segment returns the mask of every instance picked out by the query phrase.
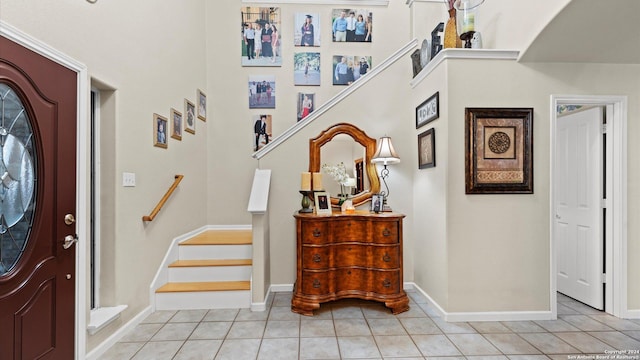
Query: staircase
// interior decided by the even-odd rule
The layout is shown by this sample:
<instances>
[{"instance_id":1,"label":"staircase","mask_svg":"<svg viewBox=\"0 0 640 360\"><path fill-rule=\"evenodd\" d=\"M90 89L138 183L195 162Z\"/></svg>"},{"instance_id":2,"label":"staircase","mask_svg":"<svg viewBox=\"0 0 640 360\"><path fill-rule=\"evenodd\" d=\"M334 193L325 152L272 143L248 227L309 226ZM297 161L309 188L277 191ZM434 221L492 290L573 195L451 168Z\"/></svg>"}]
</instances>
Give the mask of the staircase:
<instances>
[{"instance_id":1,"label":"staircase","mask_svg":"<svg viewBox=\"0 0 640 360\"><path fill-rule=\"evenodd\" d=\"M250 284L252 267L252 235L251 230L208 230L178 244L178 259L168 265L168 282L155 291L155 310L166 310L228 308L249 308L251 304L251 288Z\"/></svg>"}]
</instances>

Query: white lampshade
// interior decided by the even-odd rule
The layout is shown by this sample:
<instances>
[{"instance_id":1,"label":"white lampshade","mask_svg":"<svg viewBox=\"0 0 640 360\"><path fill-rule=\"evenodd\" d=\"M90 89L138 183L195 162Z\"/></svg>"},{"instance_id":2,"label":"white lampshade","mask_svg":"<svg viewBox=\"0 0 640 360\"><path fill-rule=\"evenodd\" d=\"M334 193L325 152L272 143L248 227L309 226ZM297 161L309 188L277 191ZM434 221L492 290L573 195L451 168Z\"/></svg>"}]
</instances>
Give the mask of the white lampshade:
<instances>
[{"instance_id":1,"label":"white lampshade","mask_svg":"<svg viewBox=\"0 0 640 360\"><path fill-rule=\"evenodd\" d=\"M400 159L395 150L392 144L390 137L384 136L378 140L377 144L377 148L375 153L371 161L373 163L383 163L383 165L394 164L400 163Z\"/></svg>"}]
</instances>

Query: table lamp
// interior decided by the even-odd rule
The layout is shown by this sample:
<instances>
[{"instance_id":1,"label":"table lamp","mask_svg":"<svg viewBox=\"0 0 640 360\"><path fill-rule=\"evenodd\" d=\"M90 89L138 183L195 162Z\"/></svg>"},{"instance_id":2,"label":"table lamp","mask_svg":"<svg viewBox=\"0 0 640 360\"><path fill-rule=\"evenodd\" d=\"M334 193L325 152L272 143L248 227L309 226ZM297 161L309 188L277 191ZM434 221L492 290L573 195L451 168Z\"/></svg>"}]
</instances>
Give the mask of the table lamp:
<instances>
[{"instance_id":1,"label":"table lamp","mask_svg":"<svg viewBox=\"0 0 640 360\"><path fill-rule=\"evenodd\" d=\"M373 163L382 163L384 167L381 171L380 176L385 186L386 192L381 190L381 194L383 197L383 211L392 211L390 207L387 204L387 199L389 195L389 189L385 179L389 176L389 171L386 165L400 163L400 159L393 146L390 137L384 136L379 139L377 143L377 149L371 161Z\"/></svg>"}]
</instances>

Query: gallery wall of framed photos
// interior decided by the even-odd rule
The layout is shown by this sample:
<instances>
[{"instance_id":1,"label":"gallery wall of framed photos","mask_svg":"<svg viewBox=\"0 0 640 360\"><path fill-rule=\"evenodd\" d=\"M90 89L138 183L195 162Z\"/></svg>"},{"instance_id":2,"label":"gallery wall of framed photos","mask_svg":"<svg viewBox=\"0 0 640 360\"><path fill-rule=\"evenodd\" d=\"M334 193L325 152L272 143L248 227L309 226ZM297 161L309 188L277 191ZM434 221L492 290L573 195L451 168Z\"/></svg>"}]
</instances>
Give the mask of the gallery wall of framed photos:
<instances>
[{"instance_id":1,"label":"gallery wall of framed photos","mask_svg":"<svg viewBox=\"0 0 640 360\"><path fill-rule=\"evenodd\" d=\"M353 2L334 2L330 5L320 1L316 4L288 2L281 3L255 4L247 2L239 9L242 21L240 25L238 54L239 58L238 64L243 70L244 78L239 80L247 84L246 118L247 122L247 150L255 151L265 145L266 137L273 139L304 119L323 103L371 71L376 65L376 60L381 61L393 52L388 44L375 43L375 31L383 31L394 24L377 22L378 16L384 20L388 1L361 1L355 7ZM271 133L260 134L259 114L269 116Z\"/></svg>"},{"instance_id":2,"label":"gallery wall of framed photos","mask_svg":"<svg viewBox=\"0 0 640 360\"><path fill-rule=\"evenodd\" d=\"M205 92L200 89L196 89L195 94L195 102L186 98L183 99L183 108L181 109L170 107L165 116L160 113L153 113L152 120L152 132L153 146L165 149L169 149L169 143L173 141L183 141L183 134L188 133L194 135L196 134L196 118L206 123L207 117L207 97Z\"/></svg>"}]
</instances>

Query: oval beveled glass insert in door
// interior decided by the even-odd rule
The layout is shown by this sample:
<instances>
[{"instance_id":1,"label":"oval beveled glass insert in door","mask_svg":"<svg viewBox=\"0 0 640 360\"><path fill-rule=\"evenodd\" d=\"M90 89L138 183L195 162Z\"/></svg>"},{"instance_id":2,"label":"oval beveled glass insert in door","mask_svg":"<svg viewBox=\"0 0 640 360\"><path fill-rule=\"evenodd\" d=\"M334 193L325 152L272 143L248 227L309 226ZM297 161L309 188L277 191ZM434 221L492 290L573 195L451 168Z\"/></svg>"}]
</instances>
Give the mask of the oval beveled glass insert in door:
<instances>
[{"instance_id":1,"label":"oval beveled glass insert in door","mask_svg":"<svg viewBox=\"0 0 640 360\"><path fill-rule=\"evenodd\" d=\"M8 84L0 82L0 278L11 271L19 261L27 245L35 211L35 189L36 177L34 136L28 115L23 104L18 95Z\"/></svg>"}]
</instances>

